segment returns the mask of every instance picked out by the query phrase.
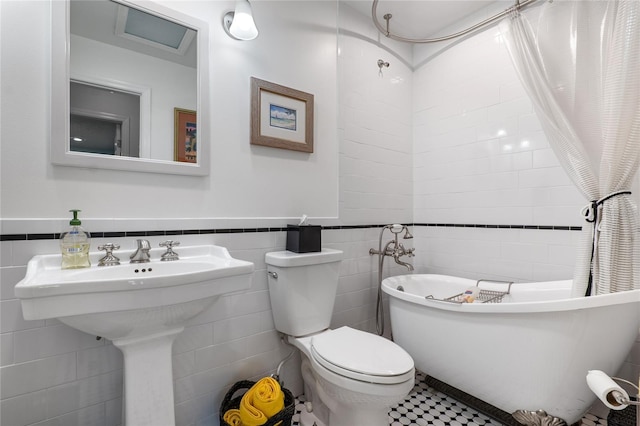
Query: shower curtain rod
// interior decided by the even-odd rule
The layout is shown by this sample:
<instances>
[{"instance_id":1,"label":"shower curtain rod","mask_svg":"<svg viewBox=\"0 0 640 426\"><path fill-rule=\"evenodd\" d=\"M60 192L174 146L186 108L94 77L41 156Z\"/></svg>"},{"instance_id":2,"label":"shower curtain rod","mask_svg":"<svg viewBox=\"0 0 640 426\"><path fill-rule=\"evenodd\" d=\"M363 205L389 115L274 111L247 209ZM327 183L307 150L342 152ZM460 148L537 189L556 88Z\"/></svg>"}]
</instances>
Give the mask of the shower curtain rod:
<instances>
[{"instance_id":1,"label":"shower curtain rod","mask_svg":"<svg viewBox=\"0 0 640 426\"><path fill-rule=\"evenodd\" d=\"M517 11L537 1L538 0L524 0L522 1L516 0L515 4L507 9L479 23L459 32L446 36L428 39L415 39L403 37L395 34L392 34L389 28L389 22L392 17L392 13L386 13L383 17L386 21L386 29L381 25L377 18L377 8L379 0L373 0L372 9L372 18L377 29L387 37L401 42L418 43L430 43L444 41L459 37L467 34L475 30L500 19L515 11Z\"/></svg>"}]
</instances>

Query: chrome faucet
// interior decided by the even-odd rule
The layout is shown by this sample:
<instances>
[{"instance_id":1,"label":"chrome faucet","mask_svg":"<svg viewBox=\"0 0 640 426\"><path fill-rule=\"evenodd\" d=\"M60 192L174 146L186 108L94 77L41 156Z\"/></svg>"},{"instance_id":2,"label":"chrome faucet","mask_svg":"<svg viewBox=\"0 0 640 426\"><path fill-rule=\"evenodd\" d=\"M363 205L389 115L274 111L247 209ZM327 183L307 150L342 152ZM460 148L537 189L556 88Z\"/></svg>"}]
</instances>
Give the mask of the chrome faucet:
<instances>
[{"instance_id":1,"label":"chrome faucet","mask_svg":"<svg viewBox=\"0 0 640 426\"><path fill-rule=\"evenodd\" d=\"M409 263L405 262L399 259L403 256L413 257L414 255L415 248L406 249L403 244L399 241L398 236L402 231L406 231L402 239L412 239L413 237L406 226L397 224L392 225L388 225L383 228L382 233L385 229L389 229L394 235L394 239L389 241L385 246L383 250L370 249L368 254L373 255L377 254L383 256L388 256L392 257L396 263L405 267L410 271L414 270L413 266Z\"/></svg>"},{"instance_id":2,"label":"chrome faucet","mask_svg":"<svg viewBox=\"0 0 640 426\"><path fill-rule=\"evenodd\" d=\"M149 252L151 247L148 240L138 239L137 242L137 249L130 257L130 263L146 263L150 262L150 254Z\"/></svg>"},{"instance_id":3,"label":"chrome faucet","mask_svg":"<svg viewBox=\"0 0 640 426\"><path fill-rule=\"evenodd\" d=\"M393 255L394 261L398 264L406 267L409 271L413 271L414 269L413 265L409 263L400 260L400 257L406 255L413 258L415 249L413 248L406 250L401 242L398 248L395 249Z\"/></svg>"}]
</instances>

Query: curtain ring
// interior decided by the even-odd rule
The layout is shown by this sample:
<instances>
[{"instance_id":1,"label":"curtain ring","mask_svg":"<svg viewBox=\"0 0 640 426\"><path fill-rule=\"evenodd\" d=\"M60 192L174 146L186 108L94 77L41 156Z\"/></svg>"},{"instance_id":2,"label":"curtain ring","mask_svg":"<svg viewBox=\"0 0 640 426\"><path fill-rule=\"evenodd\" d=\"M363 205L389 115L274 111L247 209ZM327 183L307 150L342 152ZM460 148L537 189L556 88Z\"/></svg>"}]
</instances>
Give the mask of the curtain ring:
<instances>
[{"instance_id":1,"label":"curtain ring","mask_svg":"<svg viewBox=\"0 0 640 426\"><path fill-rule=\"evenodd\" d=\"M521 7L520 0L515 0L515 1L514 5L509 8L509 16L511 19L515 19L519 17L520 15L520 11Z\"/></svg>"}]
</instances>

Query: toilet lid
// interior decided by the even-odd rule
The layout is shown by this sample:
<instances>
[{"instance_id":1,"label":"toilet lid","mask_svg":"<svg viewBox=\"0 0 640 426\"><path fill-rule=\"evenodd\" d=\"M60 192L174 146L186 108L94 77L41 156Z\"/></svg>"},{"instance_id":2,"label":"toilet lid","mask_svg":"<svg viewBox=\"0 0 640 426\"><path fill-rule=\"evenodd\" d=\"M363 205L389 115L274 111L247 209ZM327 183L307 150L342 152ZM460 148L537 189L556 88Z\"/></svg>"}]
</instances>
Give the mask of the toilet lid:
<instances>
[{"instance_id":1,"label":"toilet lid","mask_svg":"<svg viewBox=\"0 0 640 426\"><path fill-rule=\"evenodd\" d=\"M337 374L366 382L386 384L401 383L414 377L414 362L408 353L391 341L376 335L347 327L342 327L335 330L326 331L312 338L311 345L311 352L314 359L324 367Z\"/></svg>"}]
</instances>

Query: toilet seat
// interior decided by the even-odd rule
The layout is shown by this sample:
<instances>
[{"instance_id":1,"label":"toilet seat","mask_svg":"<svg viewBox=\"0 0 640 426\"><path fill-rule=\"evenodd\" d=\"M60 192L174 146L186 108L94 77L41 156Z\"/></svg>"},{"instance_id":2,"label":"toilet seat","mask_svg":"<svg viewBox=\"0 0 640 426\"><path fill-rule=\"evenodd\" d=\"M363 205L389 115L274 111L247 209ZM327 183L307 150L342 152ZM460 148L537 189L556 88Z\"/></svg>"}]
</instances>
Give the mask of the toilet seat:
<instances>
[{"instance_id":1,"label":"toilet seat","mask_svg":"<svg viewBox=\"0 0 640 426\"><path fill-rule=\"evenodd\" d=\"M311 355L321 366L339 375L368 383L385 384L398 384L414 378L414 362L408 353L391 341L376 335L347 327L342 327L334 330L328 330L312 337L311 342Z\"/></svg>"}]
</instances>

